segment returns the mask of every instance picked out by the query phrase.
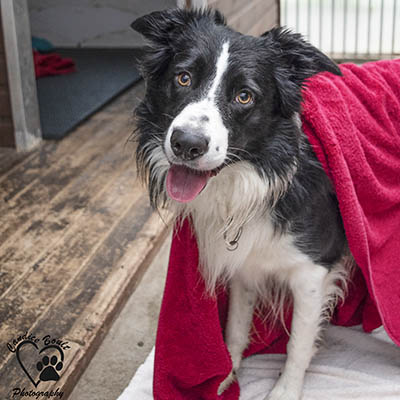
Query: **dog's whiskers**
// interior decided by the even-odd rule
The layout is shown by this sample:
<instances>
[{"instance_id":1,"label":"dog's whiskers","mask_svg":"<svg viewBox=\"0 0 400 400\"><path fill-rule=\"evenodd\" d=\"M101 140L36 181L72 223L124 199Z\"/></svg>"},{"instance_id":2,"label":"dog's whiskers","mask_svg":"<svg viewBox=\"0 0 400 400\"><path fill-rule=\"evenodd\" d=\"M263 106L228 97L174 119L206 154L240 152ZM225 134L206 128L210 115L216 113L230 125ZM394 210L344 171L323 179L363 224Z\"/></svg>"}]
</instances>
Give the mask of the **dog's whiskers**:
<instances>
[{"instance_id":1,"label":"dog's whiskers","mask_svg":"<svg viewBox=\"0 0 400 400\"><path fill-rule=\"evenodd\" d=\"M239 156L233 153L228 152L226 156L227 161L235 161L233 160L239 161L243 161L243 159ZM226 165L228 165L225 160L224 163Z\"/></svg>"},{"instance_id":2,"label":"dog's whiskers","mask_svg":"<svg viewBox=\"0 0 400 400\"><path fill-rule=\"evenodd\" d=\"M163 113L161 114L171 119L172 120L175 118L169 114L165 113Z\"/></svg>"},{"instance_id":3,"label":"dog's whiskers","mask_svg":"<svg viewBox=\"0 0 400 400\"><path fill-rule=\"evenodd\" d=\"M229 149L238 151L239 152L247 154L251 156L251 153L250 152L243 149L231 146L229 146Z\"/></svg>"},{"instance_id":4,"label":"dog's whiskers","mask_svg":"<svg viewBox=\"0 0 400 400\"><path fill-rule=\"evenodd\" d=\"M145 121L158 129L160 129L163 133L164 131L164 129L162 127L155 123L142 116L140 118L144 121Z\"/></svg>"}]
</instances>

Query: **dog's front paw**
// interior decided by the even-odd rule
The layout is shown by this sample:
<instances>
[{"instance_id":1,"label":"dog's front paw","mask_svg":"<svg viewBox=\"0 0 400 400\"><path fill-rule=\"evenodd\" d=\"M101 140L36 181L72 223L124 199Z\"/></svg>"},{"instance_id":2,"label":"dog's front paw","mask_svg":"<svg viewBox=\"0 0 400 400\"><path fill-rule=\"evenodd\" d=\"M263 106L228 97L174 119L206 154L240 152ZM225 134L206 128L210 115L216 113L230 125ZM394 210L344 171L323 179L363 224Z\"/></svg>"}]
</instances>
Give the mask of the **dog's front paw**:
<instances>
[{"instance_id":1,"label":"dog's front paw","mask_svg":"<svg viewBox=\"0 0 400 400\"><path fill-rule=\"evenodd\" d=\"M235 370L232 370L230 373L220 385L218 389L218 395L220 395L231 385L234 380L236 380L236 374Z\"/></svg>"},{"instance_id":2,"label":"dog's front paw","mask_svg":"<svg viewBox=\"0 0 400 400\"><path fill-rule=\"evenodd\" d=\"M266 400L300 400L301 396L301 388L300 390L296 387L287 383L284 379L279 379L275 385L273 389L265 399Z\"/></svg>"}]
</instances>

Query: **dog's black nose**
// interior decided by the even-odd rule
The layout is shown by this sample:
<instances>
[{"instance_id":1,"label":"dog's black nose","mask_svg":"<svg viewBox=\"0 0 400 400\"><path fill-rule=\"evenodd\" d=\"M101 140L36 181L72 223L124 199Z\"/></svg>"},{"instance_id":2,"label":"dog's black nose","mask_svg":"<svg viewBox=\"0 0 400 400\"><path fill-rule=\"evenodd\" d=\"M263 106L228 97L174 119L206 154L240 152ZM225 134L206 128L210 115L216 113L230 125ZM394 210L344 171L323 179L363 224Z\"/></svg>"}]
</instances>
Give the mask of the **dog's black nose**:
<instances>
[{"instance_id":1,"label":"dog's black nose","mask_svg":"<svg viewBox=\"0 0 400 400\"><path fill-rule=\"evenodd\" d=\"M171 136L171 146L174 153L178 157L184 160L193 160L201 156L207 152L209 140L201 134L193 132L189 132L185 130L178 129L174 129L174 130Z\"/></svg>"}]
</instances>

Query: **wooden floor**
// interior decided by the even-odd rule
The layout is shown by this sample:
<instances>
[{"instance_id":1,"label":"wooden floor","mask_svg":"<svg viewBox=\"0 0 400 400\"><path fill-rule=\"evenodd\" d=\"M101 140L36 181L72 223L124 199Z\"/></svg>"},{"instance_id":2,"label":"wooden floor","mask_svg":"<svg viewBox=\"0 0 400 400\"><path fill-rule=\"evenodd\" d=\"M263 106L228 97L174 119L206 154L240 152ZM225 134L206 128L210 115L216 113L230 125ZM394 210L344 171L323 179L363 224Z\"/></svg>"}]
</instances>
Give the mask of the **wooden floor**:
<instances>
[{"instance_id":1,"label":"wooden floor","mask_svg":"<svg viewBox=\"0 0 400 400\"><path fill-rule=\"evenodd\" d=\"M13 388L38 391L56 390L64 392L63 399L67 397L124 303L139 281L167 232L166 225L150 210L147 195L136 178L132 143L126 142L134 126L132 110L144 91L140 84L121 96L84 123L66 138L59 142L46 142L38 149L22 156L12 151L0 150L0 394L0 399L15 398ZM25 342L17 353L13 351L24 334L33 335L39 340L35 344ZM48 347L41 351L49 343L42 339L49 334L51 339L59 339L58 347ZM57 363L52 368L53 355L57 356ZM61 376L58 381L45 379L53 377Z\"/></svg>"}]
</instances>

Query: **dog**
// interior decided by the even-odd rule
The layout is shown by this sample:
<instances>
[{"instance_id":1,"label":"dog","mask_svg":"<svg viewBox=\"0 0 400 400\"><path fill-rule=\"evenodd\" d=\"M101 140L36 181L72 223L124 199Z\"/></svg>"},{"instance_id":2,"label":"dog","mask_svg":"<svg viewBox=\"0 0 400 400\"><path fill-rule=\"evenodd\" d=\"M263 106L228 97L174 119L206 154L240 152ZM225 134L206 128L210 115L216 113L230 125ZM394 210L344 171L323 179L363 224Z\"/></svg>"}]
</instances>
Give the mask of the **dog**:
<instances>
[{"instance_id":1,"label":"dog","mask_svg":"<svg viewBox=\"0 0 400 400\"><path fill-rule=\"evenodd\" d=\"M229 28L220 12L209 9L196 10L170 9L143 16L133 22L132 27L149 41L139 63L146 85L145 97L136 110L137 129L134 135L137 141L136 156L138 172L148 186L151 204L156 208L165 207L172 209L178 219L190 218L198 242L201 272L209 292L213 294L218 283L229 287L230 299L225 341L232 359L233 369L219 387L218 395L230 386L240 365L243 352L249 344L249 334L254 311L257 307L272 310L270 318L279 319L288 300L293 302L293 316L285 366L273 389L265 398L271 400L300 400L305 372L317 347L323 322L329 319L332 309L344 293L350 270L351 260L335 193L331 183L316 157L301 127L300 119L302 90L308 78L324 70L340 76L340 70L335 63L299 35L283 28L274 28L259 37L243 35Z\"/></svg>"}]
</instances>

